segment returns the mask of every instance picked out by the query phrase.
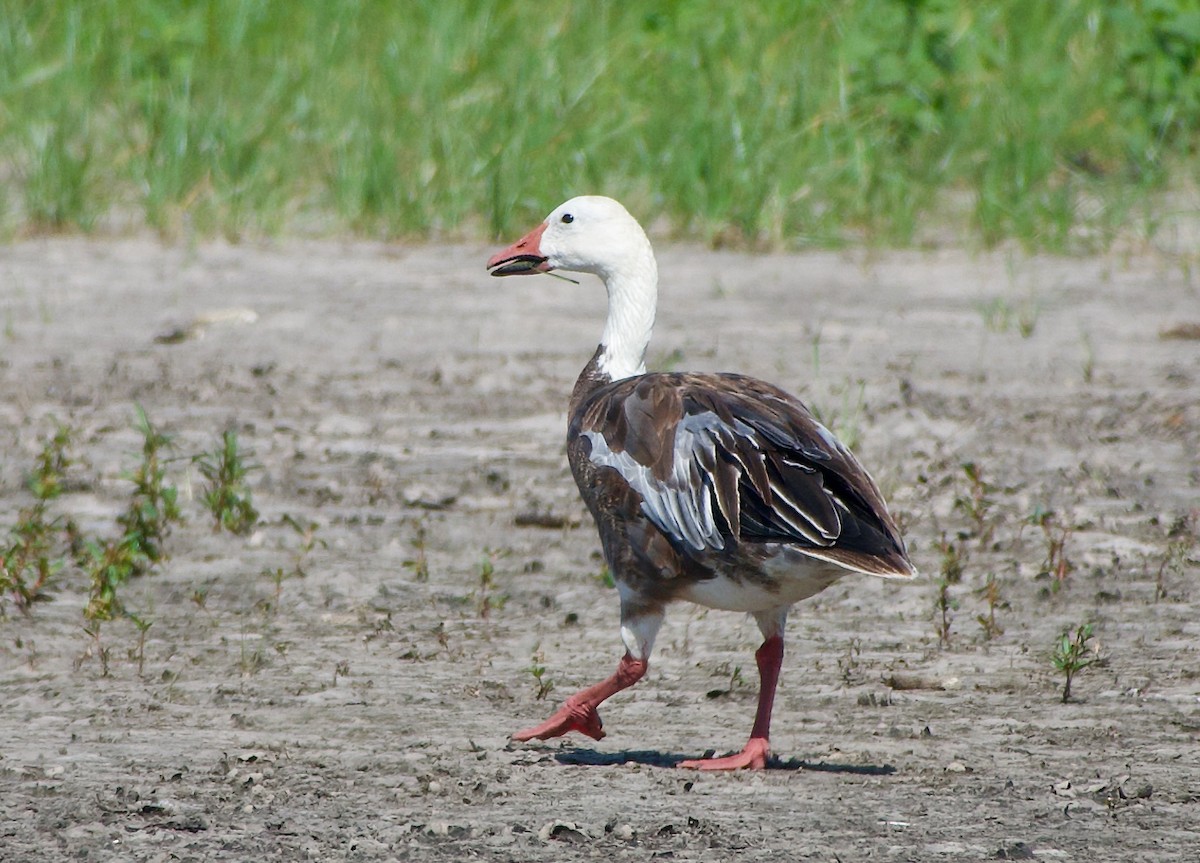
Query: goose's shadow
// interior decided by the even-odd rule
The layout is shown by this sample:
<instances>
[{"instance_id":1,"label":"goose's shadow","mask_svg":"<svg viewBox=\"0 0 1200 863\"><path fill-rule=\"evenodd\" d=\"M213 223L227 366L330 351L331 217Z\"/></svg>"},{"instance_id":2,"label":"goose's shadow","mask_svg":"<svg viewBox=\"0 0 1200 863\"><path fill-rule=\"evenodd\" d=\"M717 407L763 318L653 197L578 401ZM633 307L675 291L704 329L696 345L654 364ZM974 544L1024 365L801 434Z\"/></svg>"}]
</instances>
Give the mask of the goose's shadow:
<instances>
[{"instance_id":1,"label":"goose's shadow","mask_svg":"<svg viewBox=\"0 0 1200 863\"><path fill-rule=\"evenodd\" d=\"M654 767L675 768L682 761L695 758L692 754L671 753L654 750L624 750L613 752L604 752L583 748L573 748L555 752L554 759L562 764L589 766L615 766L625 764L640 764ZM767 769L785 771L807 771L879 776L894 774L897 769L891 765L855 764L833 763L824 761L814 762L795 758L784 760L772 755L768 760ZM704 757L712 757L711 751Z\"/></svg>"}]
</instances>

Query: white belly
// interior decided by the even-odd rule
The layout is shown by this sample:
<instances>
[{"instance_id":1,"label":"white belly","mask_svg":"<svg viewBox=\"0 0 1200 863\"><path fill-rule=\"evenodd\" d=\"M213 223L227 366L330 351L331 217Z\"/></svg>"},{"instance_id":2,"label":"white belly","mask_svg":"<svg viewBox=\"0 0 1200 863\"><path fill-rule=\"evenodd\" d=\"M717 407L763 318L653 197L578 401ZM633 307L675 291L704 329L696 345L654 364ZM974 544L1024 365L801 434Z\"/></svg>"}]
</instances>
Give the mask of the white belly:
<instances>
[{"instance_id":1,"label":"white belly","mask_svg":"<svg viewBox=\"0 0 1200 863\"><path fill-rule=\"evenodd\" d=\"M695 583L679 595L682 599L710 608L743 612L759 612L788 606L814 595L827 588L849 571L843 569L814 562L797 566L794 560L778 560L766 567L776 582L776 590L755 582L740 581L721 575Z\"/></svg>"}]
</instances>

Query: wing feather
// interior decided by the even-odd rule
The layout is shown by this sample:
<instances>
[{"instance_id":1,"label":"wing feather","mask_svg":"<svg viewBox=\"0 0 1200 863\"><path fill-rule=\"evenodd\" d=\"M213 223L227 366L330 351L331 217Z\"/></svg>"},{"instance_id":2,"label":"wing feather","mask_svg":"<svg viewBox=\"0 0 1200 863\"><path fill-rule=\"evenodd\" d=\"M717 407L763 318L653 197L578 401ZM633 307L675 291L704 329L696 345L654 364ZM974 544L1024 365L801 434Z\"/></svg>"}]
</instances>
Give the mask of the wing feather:
<instances>
[{"instance_id":1,"label":"wing feather","mask_svg":"<svg viewBox=\"0 0 1200 863\"><path fill-rule=\"evenodd\" d=\"M767 383L734 375L649 374L602 387L576 415L572 433L588 437L593 465L614 468L641 498L642 511L673 543L697 553L724 550L729 542L782 543L850 568L881 574L908 574L903 542L875 484L849 451L797 400Z\"/></svg>"}]
</instances>

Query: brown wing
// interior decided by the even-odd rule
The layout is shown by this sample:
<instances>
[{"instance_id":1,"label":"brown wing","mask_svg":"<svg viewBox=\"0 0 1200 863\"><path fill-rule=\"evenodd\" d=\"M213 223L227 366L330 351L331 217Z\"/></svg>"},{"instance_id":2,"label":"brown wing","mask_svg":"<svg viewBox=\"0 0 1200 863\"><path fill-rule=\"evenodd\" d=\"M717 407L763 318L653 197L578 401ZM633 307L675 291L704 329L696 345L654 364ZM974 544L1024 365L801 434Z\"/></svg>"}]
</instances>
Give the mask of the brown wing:
<instances>
[{"instance_id":1,"label":"brown wing","mask_svg":"<svg viewBox=\"0 0 1200 863\"><path fill-rule=\"evenodd\" d=\"M642 510L675 545L693 553L720 552L737 543L783 543L807 554L856 570L884 576L912 576L902 540L874 482L853 456L798 400L770 384L740 375L650 374L620 381L596 390L572 415L571 434L588 440L593 465L615 469L642 499Z\"/></svg>"}]
</instances>

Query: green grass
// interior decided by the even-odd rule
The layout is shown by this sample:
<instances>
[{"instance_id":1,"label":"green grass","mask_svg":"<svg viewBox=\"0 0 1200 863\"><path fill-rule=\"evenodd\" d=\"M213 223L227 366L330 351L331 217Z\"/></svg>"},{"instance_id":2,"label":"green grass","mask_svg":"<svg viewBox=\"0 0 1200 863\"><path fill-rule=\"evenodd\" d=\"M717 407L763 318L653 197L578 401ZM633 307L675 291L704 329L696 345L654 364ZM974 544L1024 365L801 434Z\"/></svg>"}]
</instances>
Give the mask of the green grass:
<instances>
[{"instance_id":1,"label":"green grass","mask_svg":"<svg viewBox=\"0 0 1200 863\"><path fill-rule=\"evenodd\" d=\"M922 242L936 230L990 244L1013 238L1039 249L1102 245L1122 228L1147 224L1148 195L1191 182L1200 132L1200 13L1193 0L954 2L935 0L612 2L413 0L405 3L115 0L0 0L0 223L10 233L145 225L164 233L238 236L286 231L408 237L513 233L572 193L595 192L619 196L646 220L662 215L678 232L716 242L785 245Z\"/></svg>"}]
</instances>

